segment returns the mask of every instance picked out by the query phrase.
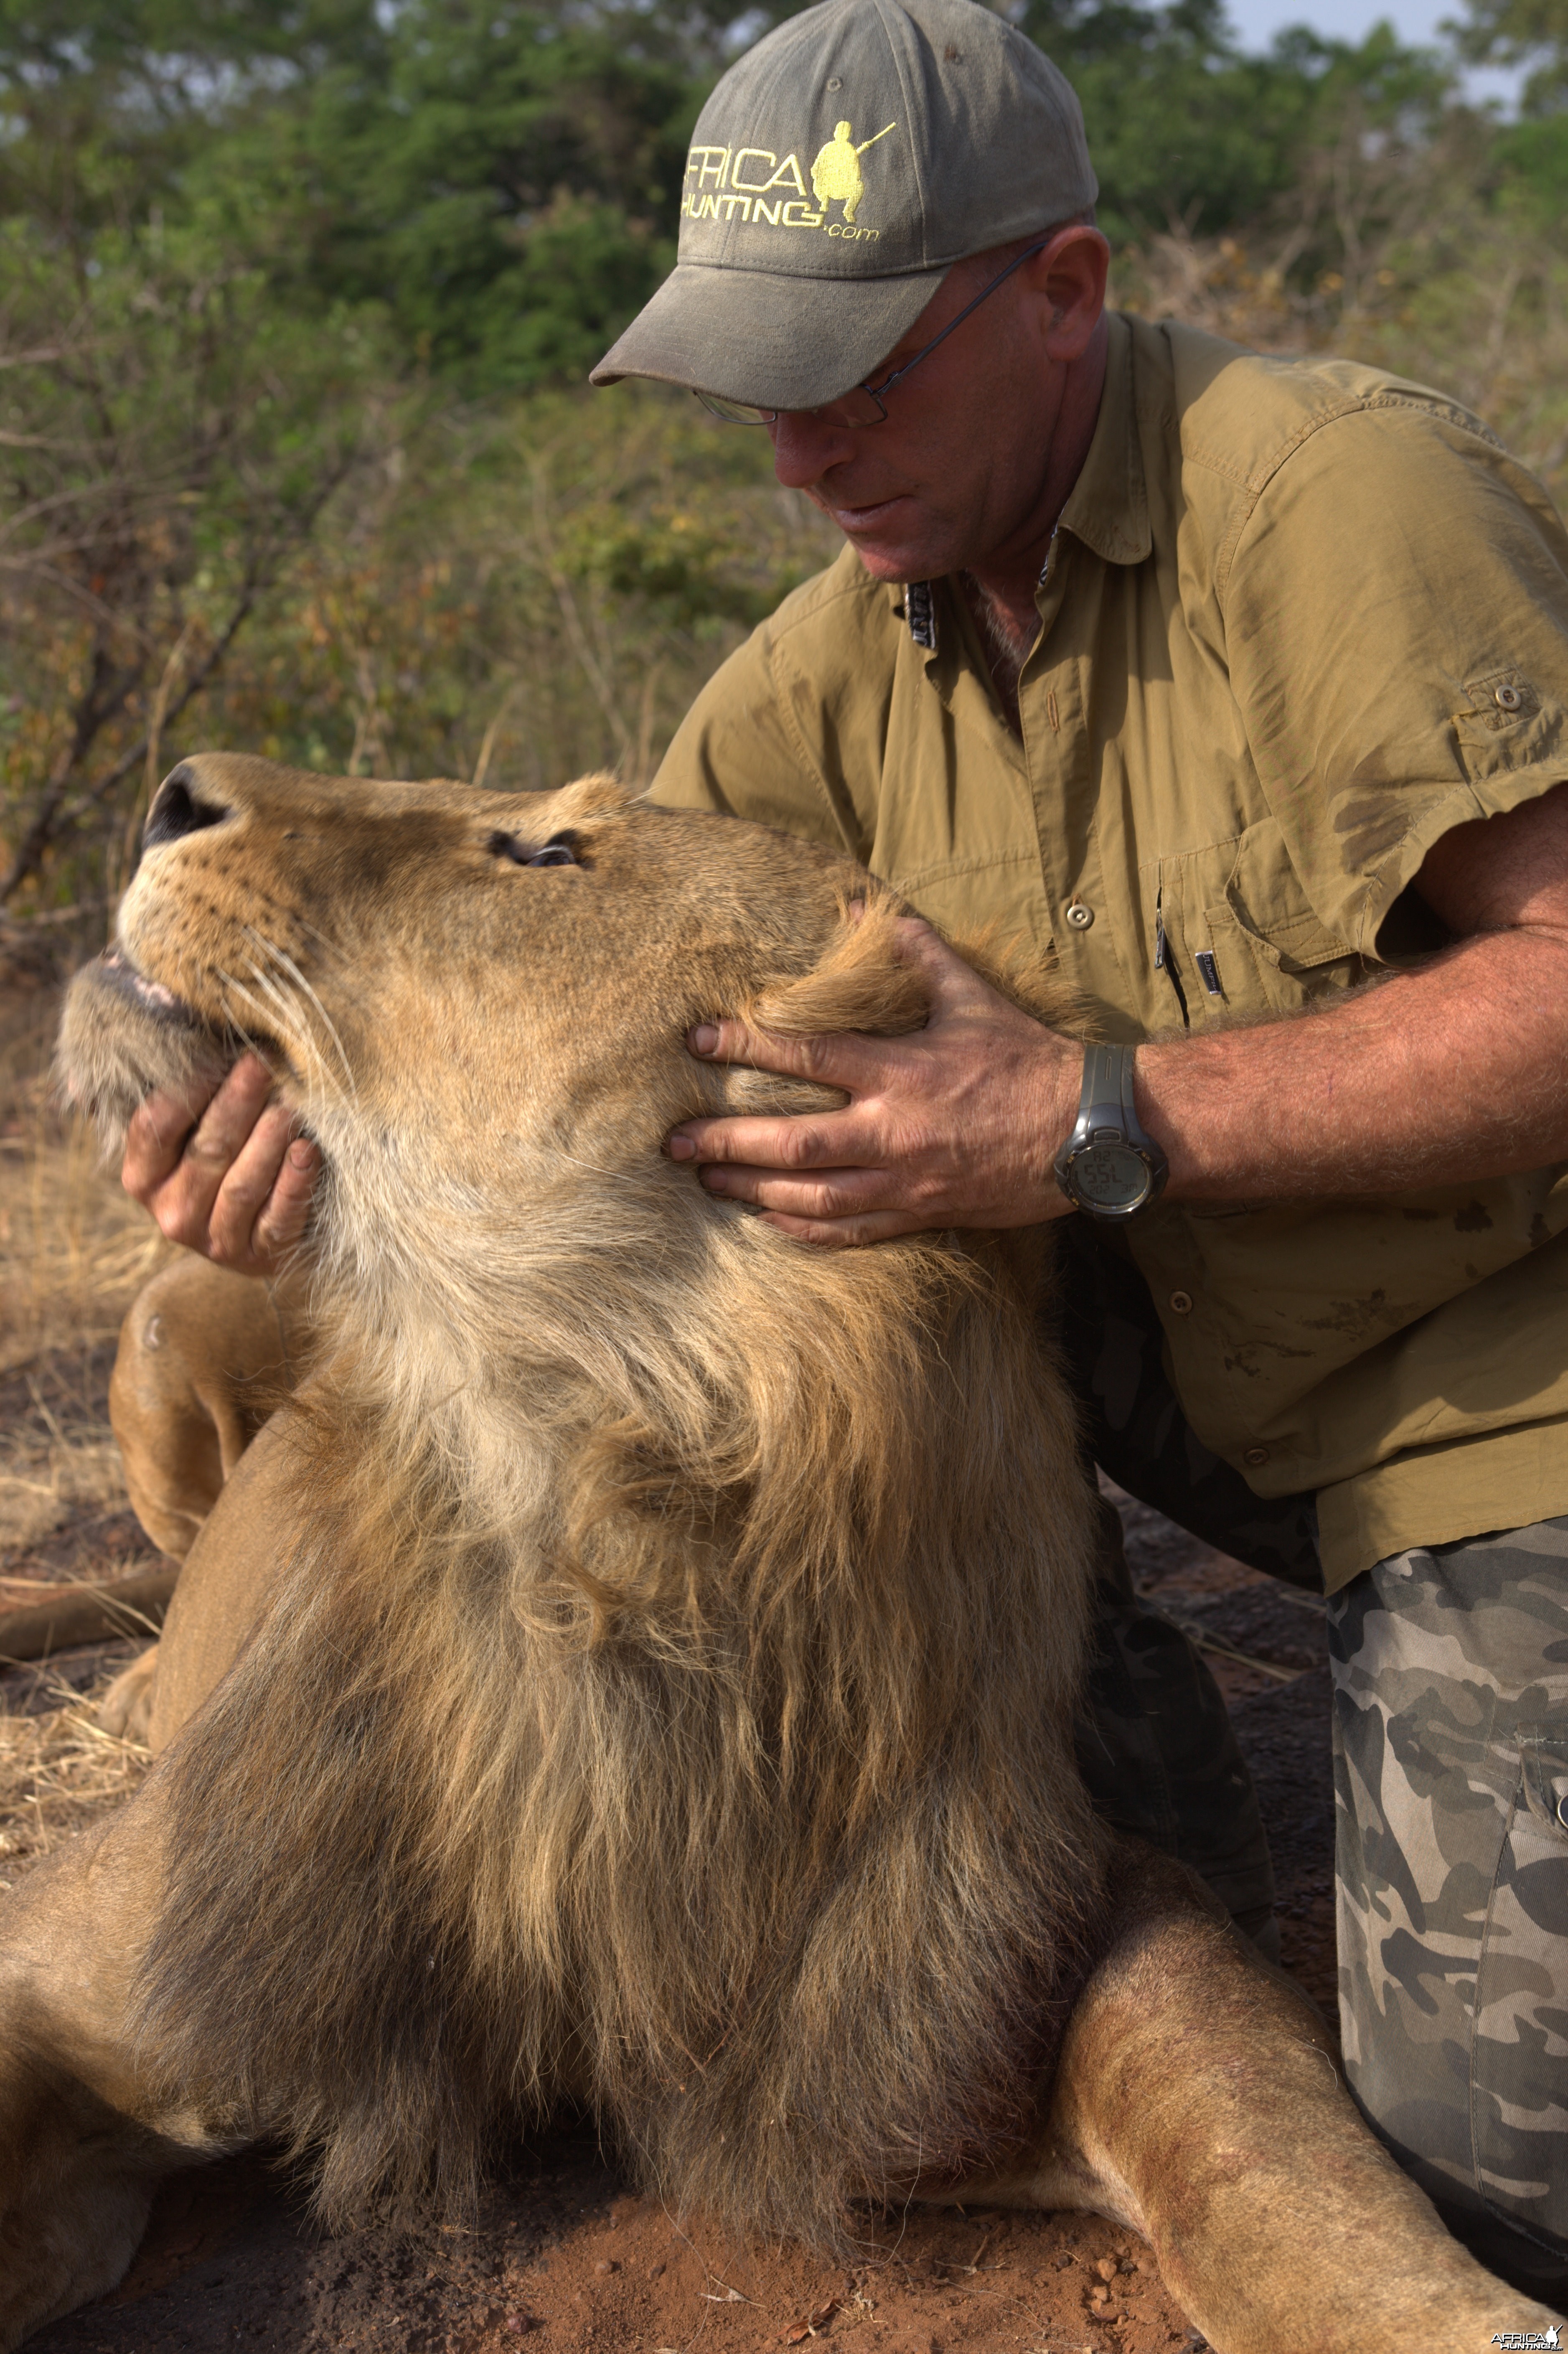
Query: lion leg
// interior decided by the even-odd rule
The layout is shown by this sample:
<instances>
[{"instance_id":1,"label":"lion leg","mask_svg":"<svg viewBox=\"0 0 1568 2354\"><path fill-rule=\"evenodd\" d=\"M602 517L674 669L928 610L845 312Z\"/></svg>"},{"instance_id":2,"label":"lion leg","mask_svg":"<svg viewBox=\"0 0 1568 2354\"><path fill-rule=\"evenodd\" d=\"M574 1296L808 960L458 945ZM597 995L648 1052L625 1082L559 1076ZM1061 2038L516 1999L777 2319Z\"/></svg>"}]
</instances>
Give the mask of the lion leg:
<instances>
[{"instance_id":1,"label":"lion leg","mask_svg":"<svg viewBox=\"0 0 1568 2354\"><path fill-rule=\"evenodd\" d=\"M110 1411L133 1510L153 1543L175 1561L184 1561L224 1484L267 1416L294 1388L307 1320L301 1288L242 1278L189 1254L162 1268L141 1291L123 1322L110 1388Z\"/></svg>"},{"instance_id":2,"label":"lion leg","mask_svg":"<svg viewBox=\"0 0 1568 2354\"><path fill-rule=\"evenodd\" d=\"M0 1964L0 2354L8 2354L37 2329L117 2284L134 2255L159 2178L196 2158L220 2154L250 2136L212 2132L196 2115L159 2093L128 2024L131 1985L151 1925L153 1894L159 1883L159 1793L154 1782L117 1815L40 1867L6 1899Z\"/></svg>"},{"instance_id":3,"label":"lion leg","mask_svg":"<svg viewBox=\"0 0 1568 2354\"><path fill-rule=\"evenodd\" d=\"M9 1661L40 1659L74 1646L141 1633L158 1623L173 1592L178 1573L172 1564L167 1568L140 1573L105 1584L60 1586L49 1601L0 1615L0 1658Z\"/></svg>"},{"instance_id":4,"label":"lion leg","mask_svg":"<svg viewBox=\"0 0 1568 2354\"><path fill-rule=\"evenodd\" d=\"M146 1736L154 1753L164 1747L232 1666L259 1620L289 1557L290 1539L300 1520L300 1484L303 1475L298 1416L286 1405L270 1419L243 1454L192 1545L168 1612L147 1704Z\"/></svg>"},{"instance_id":5,"label":"lion leg","mask_svg":"<svg viewBox=\"0 0 1568 2354\"><path fill-rule=\"evenodd\" d=\"M97 1716L101 1727L111 1735L145 1745L150 1743L153 1702L161 1646L154 1643L131 1662L112 1681L98 1704Z\"/></svg>"},{"instance_id":6,"label":"lion leg","mask_svg":"<svg viewBox=\"0 0 1568 2354\"><path fill-rule=\"evenodd\" d=\"M1416 2343L1436 2354L1490 2348L1494 2332L1548 2328L1556 2316L1489 2275L1446 2231L1431 2204L1368 2130L1344 2088L1321 2019L1283 1975L1262 1961L1213 1910L1192 1876L1143 1850L1138 1862L1139 1897L1123 1904L1109 1947L1088 1980L1067 2027L1044 2137L1033 2165L1004 2183L967 2187L966 2200L1096 2210L1151 2242L1168 2288L1220 2354L1399 2354Z\"/></svg>"},{"instance_id":7,"label":"lion leg","mask_svg":"<svg viewBox=\"0 0 1568 2354\"><path fill-rule=\"evenodd\" d=\"M160 1271L143 1288L124 1320L111 1384L110 1408L133 1509L149 1537L175 1562L185 1562L217 1501L272 1406L292 1390L309 1330L302 1285L269 1285L234 1275L193 1257L183 1257ZM162 1643L134 1660L111 1686L99 1709L104 1729L135 1739L152 1738L157 1677L164 1652ZM107 1588L72 1596L78 1614L96 1602L102 1620L70 1639L88 1640L124 1628L110 1624L118 1596ZM177 1575L169 1573L159 1599L166 1606Z\"/></svg>"}]
</instances>

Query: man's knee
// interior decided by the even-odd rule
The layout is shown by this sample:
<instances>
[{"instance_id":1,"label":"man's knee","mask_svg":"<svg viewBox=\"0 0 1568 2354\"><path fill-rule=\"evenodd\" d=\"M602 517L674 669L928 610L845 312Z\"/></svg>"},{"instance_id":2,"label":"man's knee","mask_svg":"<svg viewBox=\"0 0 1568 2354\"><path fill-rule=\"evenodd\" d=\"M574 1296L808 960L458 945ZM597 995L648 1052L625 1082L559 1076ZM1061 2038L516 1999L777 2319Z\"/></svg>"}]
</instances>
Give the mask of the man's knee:
<instances>
[{"instance_id":1,"label":"man's knee","mask_svg":"<svg viewBox=\"0 0 1568 2354\"><path fill-rule=\"evenodd\" d=\"M302 1299L279 1288L232 1274L195 1257L182 1256L155 1275L138 1296L122 1326L110 1391L111 1417L123 1462L132 1508L154 1544L183 1561L224 1483L267 1415L294 1388L305 1319Z\"/></svg>"}]
</instances>

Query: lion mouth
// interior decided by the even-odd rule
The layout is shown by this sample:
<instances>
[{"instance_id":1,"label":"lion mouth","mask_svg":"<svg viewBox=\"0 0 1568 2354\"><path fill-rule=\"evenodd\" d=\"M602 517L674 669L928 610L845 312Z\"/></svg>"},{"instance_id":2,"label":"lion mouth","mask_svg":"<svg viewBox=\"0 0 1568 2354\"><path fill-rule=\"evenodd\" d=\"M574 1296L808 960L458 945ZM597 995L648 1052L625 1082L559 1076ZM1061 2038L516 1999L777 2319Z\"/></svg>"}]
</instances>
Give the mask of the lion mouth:
<instances>
[{"instance_id":1,"label":"lion mouth","mask_svg":"<svg viewBox=\"0 0 1568 2354\"><path fill-rule=\"evenodd\" d=\"M142 975L118 948L106 949L98 961L101 976L104 981L154 1017L189 1026L201 1026L200 1019L194 1010L166 987Z\"/></svg>"}]
</instances>

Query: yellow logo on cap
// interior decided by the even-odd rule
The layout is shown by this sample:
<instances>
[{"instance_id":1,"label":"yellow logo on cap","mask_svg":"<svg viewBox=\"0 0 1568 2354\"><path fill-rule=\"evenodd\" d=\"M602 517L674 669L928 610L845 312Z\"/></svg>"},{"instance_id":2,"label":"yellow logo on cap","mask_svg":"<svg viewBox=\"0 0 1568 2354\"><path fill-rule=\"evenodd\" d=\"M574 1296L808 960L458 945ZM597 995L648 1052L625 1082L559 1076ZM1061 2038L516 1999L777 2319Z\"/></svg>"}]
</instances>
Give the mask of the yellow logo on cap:
<instances>
[{"instance_id":1,"label":"yellow logo on cap","mask_svg":"<svg viewBox=\"0 0 1568 2354\"><path fill-rule=\"evenodd\" d=\"M832 139L822 146L811 165L810 182L819 205L825 210L835 200L842 202L844 222L853 226L864 188L859 157L897 125L891 122L871 139L854 145L851 122L842 120L835 124Z\"/></svg>"},{"instance_id":2,"label":"yellow logo on cap","mask_svg":"<svg viewBox=\"0 0 1568 2354\"><path fill-rule=\"evenodd\" d=\"M773 150L757 146L695 145L690 150L680 210L685 219L745 222L758 227L818 229L832 239L878 239L880 229L856 224L856 211L865 193L859 157L898 126L894 121L865 141L855 144L850 121L837 122L832 138L821 148L810 170L816 207L809 202L797 153L779 158ZM842 206L842 220L829 222L829 208L835 201Z\"/></svg>"}]
</instances>

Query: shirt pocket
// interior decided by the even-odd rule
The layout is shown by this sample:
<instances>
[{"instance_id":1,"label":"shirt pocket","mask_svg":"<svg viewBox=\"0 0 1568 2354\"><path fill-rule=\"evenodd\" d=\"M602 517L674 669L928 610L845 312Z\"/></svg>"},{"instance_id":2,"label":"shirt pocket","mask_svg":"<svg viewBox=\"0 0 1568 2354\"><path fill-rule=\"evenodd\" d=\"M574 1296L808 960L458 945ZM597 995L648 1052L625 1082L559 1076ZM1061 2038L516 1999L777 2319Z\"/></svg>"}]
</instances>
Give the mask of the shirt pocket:
<instances>
[{"instance_id":1,"label":"shirt pocket","mask_svg":"<svg viewBox=\"0 0 1568 2354\"><path fill-rule=\"evenodd\" d=\"M1270 818L1224 841L1160 862L1158 888L1163 947L1172 983L1180 989L1188 1023L1234 1022L1293 1013L1357 984L1371 970L1366 960L1321 922L1305 895L1277 824Z\"/></svg>"}]
</instances>

